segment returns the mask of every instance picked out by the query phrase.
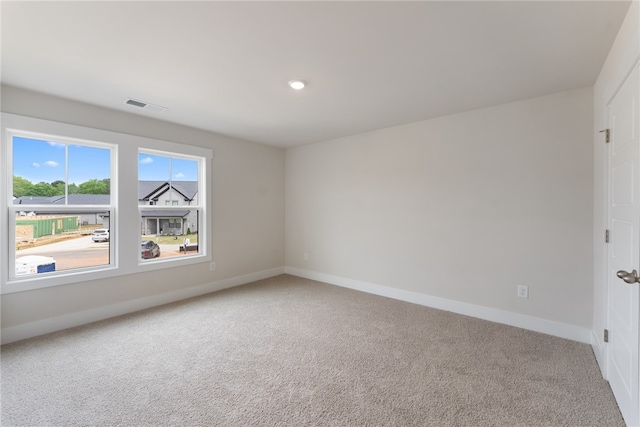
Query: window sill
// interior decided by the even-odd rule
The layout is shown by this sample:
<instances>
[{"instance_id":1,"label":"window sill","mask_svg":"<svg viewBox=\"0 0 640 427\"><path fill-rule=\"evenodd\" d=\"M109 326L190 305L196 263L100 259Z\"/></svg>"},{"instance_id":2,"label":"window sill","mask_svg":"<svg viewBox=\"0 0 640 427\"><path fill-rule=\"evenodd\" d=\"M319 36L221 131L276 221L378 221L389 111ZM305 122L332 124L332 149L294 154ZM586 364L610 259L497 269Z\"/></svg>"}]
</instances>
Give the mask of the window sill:
<instances>
[{"instance_id":1,"label":"window sill","mask_svg":"<svg viewBox=\"0 0 640 427\"><path fill-rule=\"evenodd\" d=\"M140 261L138 265L130 268L120 268L112 266L107 266L103 268L91 268L90 272L85 269L80 269L71 271L67 270L61 271L57 273L44 274L40 276L34 275L12 279L2 284L1 294L7 294L73 284L111 278L115 277L166 269L203 263L211 261L211 255L196 254L179 257L174 257L166 259L160 259Z\"/></svg>"}]
</instances>

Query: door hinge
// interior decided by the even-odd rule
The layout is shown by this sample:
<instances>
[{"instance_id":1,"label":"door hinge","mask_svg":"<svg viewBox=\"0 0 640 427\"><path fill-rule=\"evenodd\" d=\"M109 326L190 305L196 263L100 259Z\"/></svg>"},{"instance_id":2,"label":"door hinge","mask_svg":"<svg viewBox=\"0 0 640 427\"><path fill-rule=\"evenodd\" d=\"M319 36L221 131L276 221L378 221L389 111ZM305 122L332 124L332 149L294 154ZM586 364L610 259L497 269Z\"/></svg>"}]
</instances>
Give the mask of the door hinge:
<instances>
[{"instance_id":1,"label":"door hinge","mask_svg":"<svg viewBox=\"0 0 640 427\"><path fill-rule=\"evenodd\" d=\"M609 230L605 230L605 243L609 243L610 241L610 234Z\"/></svg>"},{"instance_id":2,"label":"door hinge","mask_svg":"<svg viewBox=\"0 0 640 427\"><path fill-rule=\"evenodd\" d=\"M610 129L605 129L598 132L601 133L605 133L605 143L610 143Z\"/></svg>"},{"instance_id":3,"label":"door hinge","mask_svg":"<svg viewBox=\"0 0 640 427\"><path fill-rule=\"evenodd\" d=\"M609 341L609 333L608 329L604 329L604 334L603 339L605 343L608 343Z\"/></svg>"}]
</instances>

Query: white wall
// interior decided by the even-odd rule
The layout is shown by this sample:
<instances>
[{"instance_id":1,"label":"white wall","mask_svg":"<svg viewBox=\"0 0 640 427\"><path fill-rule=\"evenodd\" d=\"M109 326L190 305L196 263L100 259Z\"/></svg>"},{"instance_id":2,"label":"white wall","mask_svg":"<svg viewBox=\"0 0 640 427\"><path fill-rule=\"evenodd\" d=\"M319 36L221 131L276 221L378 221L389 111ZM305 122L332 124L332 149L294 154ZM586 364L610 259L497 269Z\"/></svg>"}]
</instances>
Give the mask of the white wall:
<instances>
[{"instance_id":1,"label":"white wall","mask_svg":"<svg viewBox=\"0 0 640 427\"><path fill-rule=\"evenodd\" d=\"M607 294L607 277L606 273L607 249L603 239L604 230L608 228L606 215L607 195L606 165L607 161L606 151L607 147L603 142L603 135L598 132L608 127L607 105L625 78L640 59L640 5L639 1L633 1L626 17L594 87L594 208L594 225L593 229L594 249L594 287L593 348L601 368L605 370L602 332L607 326L606 314Z\"/></svg>"},{"instance_id":2,"label":"white wall","mask_svg":"<svg viewBox=\"0 0 640 427\"><path fill-rule=\"evenodd\" d=\"M286 150L286 266L309 271L534 317L590 329L592 317L592 152L592 90L587 88ZM90 106L10 87L2 87L2 110L6 112L213 148L213 256L218 268L212 273L206 264L4 295L2 299L2 325L4 331L93 310L108 314L111 306L137 308L128 301L149 300L165 301L162 296L214 282L238 284L237 277L253 277L254 272L277 271L285 264L285 154L283 150L111 110ZM530 286L530 299L524 300L515 297L516 283ZM309 252L309 261L303 260L303 252Z\"/></svg>"},{"instance_id":3,"label":"white wall","mask_svg":"<svg viewBox=\"0 0 640 427\"><path fill-rule=\"evenodd\" d=\"M184 289L196 289L190 293L202 291L210 283L236 284L265 272L281 271L284 264L284 183L285 157L284 150L155 120L145 117L78 103L3 85L1 99L3 112L39 118L100 129L205 147L213 149L213 174L210 184L212 203L212 254L218 268L211 272L207 263L80 283L2 295L1 320L3 333L13 331L9 335L18 337L24 331L36 331L49 320L64 327L93 317L81 313L94 312L105 318L111 313L124 312L141 307L150 302L165 302L177 296L190 294ZM147 301L139 304L129 303L137 300ZM112 306L119 309L109 311Z\"/></svg>"},{"instance_id":4,"label":"white wall","mask_svg":"<svg viewBox=\"0 0 640 427\"><path fill-rule=\"evenodd\" d=\"M286 150L286 260L289 271L311 272L460 302L576 326L588 333L592 324L593 255L592 227L593 191L593 90L586 88L328 141ZM516 298L516 284L529 285L530 299Z\"/></svg>"}]
</instances>

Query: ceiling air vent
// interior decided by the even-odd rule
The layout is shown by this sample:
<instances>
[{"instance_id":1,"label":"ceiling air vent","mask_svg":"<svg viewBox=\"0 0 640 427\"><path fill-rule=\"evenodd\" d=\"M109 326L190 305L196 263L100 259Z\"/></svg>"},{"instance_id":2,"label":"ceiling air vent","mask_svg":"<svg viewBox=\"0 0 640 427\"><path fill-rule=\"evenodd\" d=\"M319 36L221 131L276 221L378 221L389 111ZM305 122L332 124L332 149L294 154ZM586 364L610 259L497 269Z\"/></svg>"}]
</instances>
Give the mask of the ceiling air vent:
<instances>
[{"instance_id":1,"label":"ceiling air vent","mask_svg":"<svg viewBox=\"0 0 640 427\"><path fill-rule=\"evenodd\" d=\"M141 108L155 112L162 112L168 109L165 107L160 106L135 100L133 99L126 99L125 104Z\"/></svg>"}]
</instances>

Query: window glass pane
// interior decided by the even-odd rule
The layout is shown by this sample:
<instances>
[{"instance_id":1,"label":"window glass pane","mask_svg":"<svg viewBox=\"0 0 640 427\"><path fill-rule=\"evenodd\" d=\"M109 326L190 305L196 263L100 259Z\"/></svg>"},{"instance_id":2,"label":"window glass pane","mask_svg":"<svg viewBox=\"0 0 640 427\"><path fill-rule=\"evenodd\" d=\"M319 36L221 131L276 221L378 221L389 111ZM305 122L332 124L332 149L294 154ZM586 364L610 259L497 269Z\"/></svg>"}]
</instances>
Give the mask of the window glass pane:
<instances>
[{"instance_id":1,"label":"window glass pane","mask_svg":"<svg viewBox=\"0 0 640 427\"><path fill-rule=\"evenodd\" d=\"M162 210L142 211L141 254L141 259L168 258L200 253L198 239L199 209L179 210L166 211Z\"/></svg>"},{"instance_id":2,"label":"window glass pane","mask_svg":"<svg viewBox=\"0 0 640 427\"><path fill-rule=\"evenodd\" d=\"M110 204L111 163L110 158L111 153L109 149L87 146L71 145L55 142L19 137L13 137L13 203L28 205L38 204L57 205ZM65 186L69 196L65 198Z\"/></svg>"},{"instance_id":3,"label":"window glass pane","mask_svg":"<svg viewBox=\"0 0 640 427\"><path fill-rule=\"evenodd\" d=\"M68 145L68 162L69 200L68 204L110 204L110 173L111 169L110 158L110 150L96 147L73 145Z\"/></svg>"},{"instance_id":4,"label":"window glass pane","mask_svg":"<svg viewBox=\"0 0 640 427\"><path fill-rule=\"evenodd\" d=\"M17 277L46 273L54 271L69 270L91 267L110 265L110 253L109 214L108 210L101 211L69 213L55 212L50 212L43 210L33 213L17 212L15 219L15 273Z\"/></svg>"},{"instance_id":5,"label":"window glass pane","mask_svg":"<svg viewBox=\"0 0 640 427\"><path fill-rule=\"evenodd\" d=\"M65 185L66 153L65 145L49 141L20 137L13 137L13 190L14 204L30 204L51 203L65 194L64 185Z\"/></svg>"},{"instance_id":6,"label":"window glass pane","mask_svg":"<svg viewBox=\"0 0 640 427\"><path fill-rule=\"evenodd\" d=\"M199 217L200 213L198 196L199 180L199 160L139 152L139 198L138 203L141 208L141 255L142 259L175 257L199 253L198 240ZM155 206L146 210L144 206Z\"/></svg>"},{"instance_id":7,"label":"window glass pane","mask_svg":"<svg viewBox=\"0 0 640 427\"><path fill-rule=\"evenodd\" d=\"M177 181L198 181L198 162L194 160L181 159L179 158L173 158L172 161L172 180Z\"/></svg>"},{"instance_id":8,"label":"window glass pane","mask_svg":"<svg viewBox=\"0 0 640 427\"><path fill-rule=\"evenodd\" d=\"M14 246L15 274L17 278L40 274L110 265L110 253L111 237L109 232L111 164L111 149L90 145L67 144L47 137L35 138L13 135L12 140L13 164L13 204L19 208L10 212L15 224L15 240L10 244ZM94 210L81 209L80 205L105 205L104 209ZM77 211L63 211L59 207L70 204L79 206Z\"/></svg>"}]
</instances>

